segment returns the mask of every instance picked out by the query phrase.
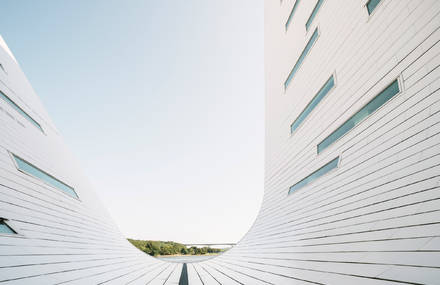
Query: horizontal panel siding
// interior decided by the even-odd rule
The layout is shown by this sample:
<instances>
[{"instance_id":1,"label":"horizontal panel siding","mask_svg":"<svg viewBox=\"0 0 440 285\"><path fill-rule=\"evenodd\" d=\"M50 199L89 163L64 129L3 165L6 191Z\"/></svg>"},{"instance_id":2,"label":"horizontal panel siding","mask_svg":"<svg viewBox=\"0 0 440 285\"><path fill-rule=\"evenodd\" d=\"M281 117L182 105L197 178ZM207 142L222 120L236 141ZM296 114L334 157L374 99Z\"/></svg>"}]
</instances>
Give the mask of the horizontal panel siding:
<instances>
[{"instance_id":1,"label":"horizontal panel siding","mask_svg":"<svg viewBox=\"0 0 440 285\"><path fill-rule=\"evenodd\" d=\"M295 0L269 1L265 2L266 130L265 192L262 207L253 226L237 245L220 256L203 262L187 264L189 284L433 284L440 279L440 114L440 2L433 0L416 1L382 0L370 17L362 1L324 1L307 32L304 26L317 1L300 1L287 31L285 24ZM4 49L0 48L0 62L8 71L7 75L0 73L0 89L43 126L44 135L4 102L0 102L0 217L6 218L19 235L0 235L0 284L178 284L183 265L154 259L135 249L121 234L94 193L18 65ZM318 155L316 145L360 109L396 78L402 91ZM33 177L17 171L9 152L14 153L74 188L79 197L79 201ZM331 74L335 74L335 85L295 131L290 135L290 125L304 109ZM289 187L337 156L341 158L339 167L287 196ZM320 32L319 38L302 63L285 91L283 83L317 26Z\"/></svg>"}]
</instances>

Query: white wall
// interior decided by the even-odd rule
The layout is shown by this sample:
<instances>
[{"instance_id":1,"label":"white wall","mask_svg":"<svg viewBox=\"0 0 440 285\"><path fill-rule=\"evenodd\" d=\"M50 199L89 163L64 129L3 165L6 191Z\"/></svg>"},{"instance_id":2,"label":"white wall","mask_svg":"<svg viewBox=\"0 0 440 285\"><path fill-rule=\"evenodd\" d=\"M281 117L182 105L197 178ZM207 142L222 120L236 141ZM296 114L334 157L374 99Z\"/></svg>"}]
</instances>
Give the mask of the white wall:
<instances>
[{"instance_id":1,"label":"white wall","mask_svg":"<svg viewBox=\"0 0 440 285\"><path fill-rule=\"evenodd\" d=\"M440 277L440 31L440 1L382 0L371 16L367 13L364 0L325 0L307 33L304 25L317 1L300 0L288 30L284 26L295 0L265 0L266 126L266 161L265 194L262 208L254 225L236 247L219 257L202 263L188 265L189 284L438 284ZM0 235L0 283L11 284L140 284L178 284L182 265L165 263L151 258L133 248L120 233L94 195L86 179L67 149L19 67L4 47L0 49L0 62L6 69L7 75L0 70L0 89L40 123L47 134L42 133L2 100L0 106L0 217L7 218L20 235ZM318 156L315 146L396 78L400 79L401 92ZM15 153L74 187L80 197L79 201L16 170L8 151ZM306 106L332 73L336 74L336 86L319 104L296 131L290 136L290 125ZM340 167L288 196L289 187L337 156L341 158ZM317 25L320 36L286 90L284 82Z\"/></svg>"}]
</instances>

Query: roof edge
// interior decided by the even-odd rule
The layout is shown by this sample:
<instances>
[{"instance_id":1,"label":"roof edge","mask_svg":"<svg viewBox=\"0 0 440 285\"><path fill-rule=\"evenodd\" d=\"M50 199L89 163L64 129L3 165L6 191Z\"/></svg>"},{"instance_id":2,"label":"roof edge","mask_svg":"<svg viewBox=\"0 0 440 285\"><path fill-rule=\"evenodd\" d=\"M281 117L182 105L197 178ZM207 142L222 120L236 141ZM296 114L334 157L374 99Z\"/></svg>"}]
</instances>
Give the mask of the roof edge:
<instances>
[{"instance_id":1,"label":"roof edge","mask_svg":"<svg viewBox=\"0 0 440 285\"><path fill-rule=\"evenodd\" d=\"M15 62L17 62L17 61L14 56L13 54L6 43L1 35L0 36L0 47L4 49Z\"/></svg>"}]
</instances>

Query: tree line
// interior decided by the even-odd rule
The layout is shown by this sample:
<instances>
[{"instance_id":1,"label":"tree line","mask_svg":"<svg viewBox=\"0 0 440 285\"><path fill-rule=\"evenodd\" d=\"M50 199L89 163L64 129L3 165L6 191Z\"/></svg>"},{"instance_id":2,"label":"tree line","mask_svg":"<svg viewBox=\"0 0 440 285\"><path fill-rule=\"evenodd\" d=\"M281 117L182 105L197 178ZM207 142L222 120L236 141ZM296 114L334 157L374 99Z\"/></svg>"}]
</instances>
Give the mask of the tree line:
<instances>
[{"instance_id":1,"label":"tree line","mask_svg":"<svg viewBox=\"0 0 440 285\"><path fill-rule=\"evenodd\" d=\"M226 249L222 249L207 247L201 247L201 248L194 246L188 247L183 244L178 243L170 241L162 241L140 240L128 239L129 242L142 251L152 256L165 255L200 255L218 253L222 252Z\"/></svg>"}]
</instances>

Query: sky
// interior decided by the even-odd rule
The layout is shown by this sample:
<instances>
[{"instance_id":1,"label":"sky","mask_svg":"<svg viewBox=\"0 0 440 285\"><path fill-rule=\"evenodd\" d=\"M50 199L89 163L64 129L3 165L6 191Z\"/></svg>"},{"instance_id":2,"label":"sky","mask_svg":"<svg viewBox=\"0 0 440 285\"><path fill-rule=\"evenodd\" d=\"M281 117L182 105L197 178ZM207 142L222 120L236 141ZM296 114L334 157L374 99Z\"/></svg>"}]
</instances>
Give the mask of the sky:
<instances>
[{"instance_id":1,"label":"sky","mask_svg":"<svg viewBox=\"0 0 440 285\"><path fill-rule=\"evenodd\" d=\"M254 221L262 201L264 176L264 119L263 0L92 0L1 0L0 32L28 78L66 142L79 161L98 195L125 236L131 238L197 243L204 242L218 243L237 242L248 230Z\"/></svg>"}]
</instances>

